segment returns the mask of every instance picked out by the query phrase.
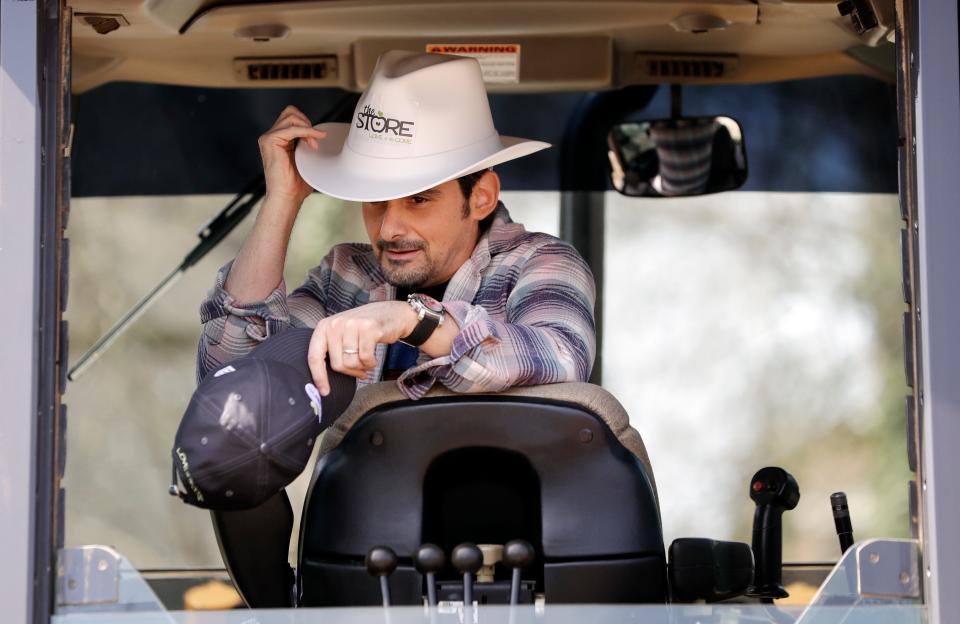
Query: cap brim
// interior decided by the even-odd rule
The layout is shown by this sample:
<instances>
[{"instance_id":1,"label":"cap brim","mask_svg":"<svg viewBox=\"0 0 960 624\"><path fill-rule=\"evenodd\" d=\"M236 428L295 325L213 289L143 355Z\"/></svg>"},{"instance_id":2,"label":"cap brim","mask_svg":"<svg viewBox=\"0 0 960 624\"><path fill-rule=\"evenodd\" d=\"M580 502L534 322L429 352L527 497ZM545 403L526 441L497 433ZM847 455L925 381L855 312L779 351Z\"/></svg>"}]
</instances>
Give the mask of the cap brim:
<instances>
[{"instance_id":1,"label":"cap brim","mask_svg":"<svg viewBox=\"0 0 960 624\"><path fill-rule=\"evenodd\" d=\"M494 166L550 147L550 143L507 136L494 137L459 149L428 156L409 158L374 158L354 151L345 143L351 126L344 123L327 123L315 126L328 134L318 142L319 146L316 150L303 141L299 142L295 152L296 165L303 179L314 188L328 195L350 201L384 201L414 194L467 174Z\"/></svg>"}]
</instances>

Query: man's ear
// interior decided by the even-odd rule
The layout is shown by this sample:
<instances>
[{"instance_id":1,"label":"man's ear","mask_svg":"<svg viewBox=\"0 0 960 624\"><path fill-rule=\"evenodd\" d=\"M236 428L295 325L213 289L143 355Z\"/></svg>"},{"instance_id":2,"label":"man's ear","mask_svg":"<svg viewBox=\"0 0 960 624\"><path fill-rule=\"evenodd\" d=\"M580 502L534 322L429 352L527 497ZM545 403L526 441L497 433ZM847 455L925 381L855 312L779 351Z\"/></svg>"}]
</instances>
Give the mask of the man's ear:
<instances>
[{"instance_id":1,"label":"man's ear","mask_svg":"<svg viewBox=\"0 0 960 624\"><path fill-rule=\"evenodd\" d=\"M475 184L470 199L470 217L478 222L483 220L495 210L499 202L500 186L499 176L491 170L484 173Z\"/></svg>"}]
</instances>

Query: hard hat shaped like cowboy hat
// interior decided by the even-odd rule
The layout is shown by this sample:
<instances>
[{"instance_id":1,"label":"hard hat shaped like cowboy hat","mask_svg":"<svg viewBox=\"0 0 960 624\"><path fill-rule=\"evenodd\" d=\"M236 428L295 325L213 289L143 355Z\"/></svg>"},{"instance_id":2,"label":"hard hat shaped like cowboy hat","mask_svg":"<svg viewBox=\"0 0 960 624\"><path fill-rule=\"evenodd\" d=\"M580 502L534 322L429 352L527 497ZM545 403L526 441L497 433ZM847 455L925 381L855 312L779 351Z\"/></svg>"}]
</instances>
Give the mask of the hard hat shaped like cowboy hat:
<instances>
[{"instance_id":1,"label":"hard hat shaped like cowboy hat","mask_svg":"<svg viewBox=\"0 0 960 624\"><path fill-rule=\"evenodd\" d=\"M479 64L474 58L400 51L388 51L379 58L368 87L359 100L351 123L325 123L315 127L328 133L315 150L301 140L295 151L296 165L303 179L317 190L334 197L354 201L383 201L411 195L457 178L549 147L549 143L498 135L493 123Z\"/></svg>"}]
</instances>

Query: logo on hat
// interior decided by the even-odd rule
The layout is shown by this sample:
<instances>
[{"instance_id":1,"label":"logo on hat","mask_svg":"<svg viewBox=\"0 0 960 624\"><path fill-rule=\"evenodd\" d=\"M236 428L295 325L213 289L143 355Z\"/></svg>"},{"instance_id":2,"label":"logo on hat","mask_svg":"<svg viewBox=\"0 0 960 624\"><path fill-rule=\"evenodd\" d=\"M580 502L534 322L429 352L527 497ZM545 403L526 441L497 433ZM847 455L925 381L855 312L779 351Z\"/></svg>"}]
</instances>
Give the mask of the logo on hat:
<instances>
[{"instance_id":1,"label":"logo on hat","mask_svg":"<svg viewBox=\"0 0 960 624\"><path fill-rule=\"evenodd\" d=\"M362 135L369 139L393 141L393 142L411 144L414 138L415 122L388 116L384 112L369 105L364 105L362 109L357 112L356 116L355 127L363 131Z\"/></svg>"},{"instance_id":2,"label":"logo on hat","mask_svg":"<svg viewBox=\"0 0 960 624\"><path fill-rule=\"evenodd\" d=\"M310 405L318 419L318 421L322 423L322 402L320 393L312 383L308 383L303 387L310 400Z\"/></svg>"},{"instance_id":3,"label":"logo on hat","mask_svg":"<svg viewBox=\"0 0 960 624\"><path fill-rule=\"evenodd\" d=\"M229 373L235 372L237 370L232 366L229 365L215 372L214 377L216 378Z\"/></svg>"},{"instance_id":4,"label":"logo on hat","mask_svg":"<svg viewBox=\"0 0 960 624\"><path fill-rule=\"evenodd\" d=\"M204 503L204 497L190 472L188 459L186 454L180 447L176 447L176 454L180 462L185 484L191 489L191 490L197 502Z\"/></svg>"}]
</instances>

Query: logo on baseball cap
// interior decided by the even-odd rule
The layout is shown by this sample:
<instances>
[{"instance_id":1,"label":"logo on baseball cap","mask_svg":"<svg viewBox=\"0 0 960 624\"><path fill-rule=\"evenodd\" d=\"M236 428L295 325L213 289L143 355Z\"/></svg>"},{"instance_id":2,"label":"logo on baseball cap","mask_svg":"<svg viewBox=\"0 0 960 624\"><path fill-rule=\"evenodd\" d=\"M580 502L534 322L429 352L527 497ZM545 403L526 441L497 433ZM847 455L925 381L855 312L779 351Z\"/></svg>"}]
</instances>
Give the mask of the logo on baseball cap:
<instances>
[{"instance_id":1,"label":"logo on baseball cap","mask_svg":"<svg viewBox=\"0 0 960 624\"><path fill-rule=\"evenodd\" d=\"M261 504L296 478L307 464L317 437L349 404L355 392L355 379L328 369L331 393L322 398L314 387L306 357L313 329L296 327L270 337L246 356L236 359L204 378L194 393L179 426L172 451L173 477L170 493L197 507L227 510L247 509Z\"/></svg>"}]
</instances>

